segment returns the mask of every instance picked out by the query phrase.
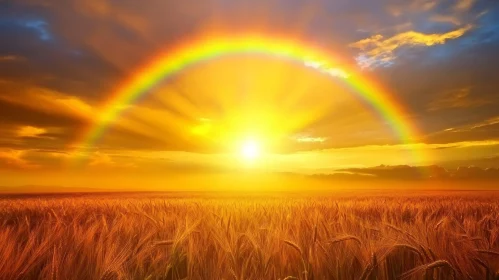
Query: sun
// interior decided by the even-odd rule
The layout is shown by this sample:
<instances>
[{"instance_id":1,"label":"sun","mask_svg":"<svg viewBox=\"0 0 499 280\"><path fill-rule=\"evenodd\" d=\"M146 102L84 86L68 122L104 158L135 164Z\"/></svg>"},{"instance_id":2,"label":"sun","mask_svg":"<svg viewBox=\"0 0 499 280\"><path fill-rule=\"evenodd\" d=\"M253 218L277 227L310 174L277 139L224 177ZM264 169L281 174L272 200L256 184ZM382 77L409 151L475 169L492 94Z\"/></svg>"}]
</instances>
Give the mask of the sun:
<instances>
[{"instance_id":1,"label":"sun","mask_svg":"<svg viewBox=\"0 0 499 280\"><path fill-rule=\"evenodd\" d=\"M260 148L259 143L253 140L249 140L245 142L244 142L241 147L241 155L244 159L249 160L253 160L259 157L260 155Z\"/></svg>"}]
</instances>

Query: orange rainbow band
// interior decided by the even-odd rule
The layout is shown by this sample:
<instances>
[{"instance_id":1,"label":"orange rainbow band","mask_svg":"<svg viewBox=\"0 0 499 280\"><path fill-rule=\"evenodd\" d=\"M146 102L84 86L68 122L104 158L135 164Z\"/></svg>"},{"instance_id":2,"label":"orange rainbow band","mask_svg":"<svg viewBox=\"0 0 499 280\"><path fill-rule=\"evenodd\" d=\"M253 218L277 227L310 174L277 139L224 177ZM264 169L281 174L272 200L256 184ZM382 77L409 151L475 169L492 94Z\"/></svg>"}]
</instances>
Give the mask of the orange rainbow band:
<instances>
[{"instance_id":1,"label":"orange rainbow band","mask_svg":"<svg viewBox=\"0 0 499 280\"><path fill-rule=\"evenodd\" d=\"M99 118L84 134L78 145L84 149L94 146L108 128L120 116L127 104L133 104L139 98L150 92L152 88L160 82L182 71L190 66L228 55L247 54L257 54L292 61L315 69L319 72L332 78L344 81L346 85L388 123L402 143L411 143L417 136L415 127L402 117L406 115L402 106L390 95L375 85L359 75L355 75L339 68L334 68L335 61L331 55L321 49L305 45L301 42L290 40L285 40L262 36L231 36L225 37L205 38L194 40L169 50L155 58L117 89L111 96L108 102L103 107Z\"/></svg>"}]
</instances>

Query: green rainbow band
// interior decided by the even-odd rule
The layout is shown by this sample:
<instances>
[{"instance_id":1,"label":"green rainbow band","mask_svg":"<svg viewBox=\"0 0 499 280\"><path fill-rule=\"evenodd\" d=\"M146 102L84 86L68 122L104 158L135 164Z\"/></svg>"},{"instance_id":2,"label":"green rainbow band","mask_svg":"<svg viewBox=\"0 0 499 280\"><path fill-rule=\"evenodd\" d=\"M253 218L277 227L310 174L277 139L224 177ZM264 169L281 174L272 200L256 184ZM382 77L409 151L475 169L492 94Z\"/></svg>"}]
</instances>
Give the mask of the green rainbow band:
<instances>
[{"instance_id":1,"label":"green rainbow band","mask_svg":"<svg viewBox=\"0 0 499 280\"><path fill-rule=\"evenodd\" d=\"M392 129L402 143L410 143L416 139L417 134L414 126L404 119L405 113L403 108L394 98L360 75L354 75L353 72L334 67L337 63L333 56L320 49L305 45L299 41L277 39L268 37L256 36L245 36L237 37L210 37L190 41L175 48L170 49L153 60L117 89L101 110L101 114L95 122L83 135L77 145L81 149L86 149L95 145L96 141L103 135L112 122L118 118L126 106L133 103L140 97L146 94L161 81L195 64L223 56L235 54L261 54L294 61L302 64L306 67L311 67L324 74L343 80L390 125Z\"/></svg>"}]
</instances>

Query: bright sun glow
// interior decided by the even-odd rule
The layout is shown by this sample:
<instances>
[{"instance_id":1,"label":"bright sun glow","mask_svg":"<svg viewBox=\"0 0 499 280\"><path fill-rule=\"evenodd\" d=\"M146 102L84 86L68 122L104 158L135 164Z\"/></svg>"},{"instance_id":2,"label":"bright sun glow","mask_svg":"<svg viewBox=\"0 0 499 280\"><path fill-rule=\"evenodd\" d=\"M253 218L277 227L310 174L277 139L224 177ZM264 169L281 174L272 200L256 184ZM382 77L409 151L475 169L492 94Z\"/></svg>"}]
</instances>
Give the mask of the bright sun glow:
<instances>
[{"instance_id":1,"label":"bright sun glow","mask_svg":"<svg viewBox=\"0 0 499 280\"><path fill-rule=\"evenodd\" d=\"M244 142L241 148L241 154L245 159L250 160L256 159L260 154L260 148L257 142L253 141L247 141L245 142Z\"/></svg>"}]
</instances>

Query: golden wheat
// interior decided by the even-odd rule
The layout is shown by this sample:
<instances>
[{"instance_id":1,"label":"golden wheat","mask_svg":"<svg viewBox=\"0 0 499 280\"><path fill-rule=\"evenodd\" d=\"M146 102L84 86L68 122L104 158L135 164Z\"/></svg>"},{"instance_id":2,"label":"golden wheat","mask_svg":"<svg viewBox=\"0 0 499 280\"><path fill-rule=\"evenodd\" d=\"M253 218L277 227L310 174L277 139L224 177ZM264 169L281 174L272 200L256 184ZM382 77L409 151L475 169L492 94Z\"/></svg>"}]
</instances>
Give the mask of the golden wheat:
<instances>
[{"instance_id":1,"label":"golden wheat","mask_svg":"<svg viewBox=\"0 0 499 280\"><path fill-rule=\"evenodd\" d=\"M326 195L216 195L190 194L186 195L158 194L140 194L25 197L0 197L0 279L13 280L26 279L255 279L454 279L493 279L499 267L499 196L494 193L472 195L468 193L422 193L418 196L382 193L372 194Z\"/></svg>"}]
</instances>

